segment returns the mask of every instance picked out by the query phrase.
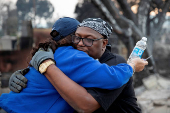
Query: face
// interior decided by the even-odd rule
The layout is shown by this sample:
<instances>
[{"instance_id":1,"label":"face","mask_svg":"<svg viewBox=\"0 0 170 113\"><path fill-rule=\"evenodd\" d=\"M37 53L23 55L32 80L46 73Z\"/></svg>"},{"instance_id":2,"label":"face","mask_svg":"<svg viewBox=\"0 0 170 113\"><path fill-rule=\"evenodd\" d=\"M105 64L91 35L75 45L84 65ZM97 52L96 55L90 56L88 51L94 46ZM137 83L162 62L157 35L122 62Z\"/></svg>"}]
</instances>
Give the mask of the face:
<instances>
[{"instance_id":1,"label":"face","mask_svg":"<svg viewBox=\"0 0 170 113\"><path fill-rule=\"evenodd\" d=\"M93 45L89 47L85 46L82 41L82 40L77 44L75 45L77 49L83 51L87 53L87 54L95 59L99 59L101 57L105 50L106 46L108 42L108 40L106 39L103 39L99 40L93 41ZM95 39L104 38L103 36L94 30L90 28L86 27L80 27L76 30L75 35L80 37L83 38Z\"/></svg>"}]
</instances>

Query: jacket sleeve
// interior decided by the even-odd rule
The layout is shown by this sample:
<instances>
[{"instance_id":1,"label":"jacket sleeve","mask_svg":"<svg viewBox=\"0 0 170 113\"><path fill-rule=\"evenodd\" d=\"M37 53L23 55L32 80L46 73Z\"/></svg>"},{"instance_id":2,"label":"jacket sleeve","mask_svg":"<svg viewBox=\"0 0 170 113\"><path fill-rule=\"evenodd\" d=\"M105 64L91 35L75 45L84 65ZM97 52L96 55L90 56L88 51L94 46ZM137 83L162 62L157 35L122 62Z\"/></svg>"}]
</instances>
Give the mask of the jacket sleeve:
<instances>
[{"instance_id":1,"label":"jacket sleeve","mask_svg":"<svg viewBox=\"0 0 170 113\"><path fill-rule=\"evenodd\" d=\"M79 84L84 87L94 87L99 88L112 90L110 89L116 89L122 86L127 83L130 77L132 76L133 70L131 66L125 63L119 64L115 66L109 66L105 64L102 64L98 61L93 59L83 52L80 53L82 54L77 54L72 62L72 65L70 65L70 70L72 74L71 74L70 78Z\"/></svg>"},{"instance_id":2,"label":"jacket sleeve","mask_svg":"<svg viewBox=\"0 0 170 113\"><path fill-rule=\"evenodd\" d=\"M121 109L119 107L117 108L115 105L125 104L124 103L124 101L121 101L122 97L122 94L123 96L124 94L123 98L125 98L124 96L127 96L130 101L127 103L129 103L137 108L138 110L137 103L136 101L133 101L135 97L135 94L134 89L132 84L133 80L132 76L129 81L124 85L121 87L117 89L111 90L102 89L98 88L86 88L87 92L91 94L96 101L101 105L101 108L97 110L99 110L105 112L110 108L110 109L114 109L116 112L116 109ZM106 58L105 63L109 65L114 65L122 63L126 63L126 61L122 56L115 54L108 54L111 56L115 56L111 58L113 59L107 59ZM117 100L117 101L114 100L118 99ZM114 106L113 104L114 103Z\"/></svg>"}]
</instances>

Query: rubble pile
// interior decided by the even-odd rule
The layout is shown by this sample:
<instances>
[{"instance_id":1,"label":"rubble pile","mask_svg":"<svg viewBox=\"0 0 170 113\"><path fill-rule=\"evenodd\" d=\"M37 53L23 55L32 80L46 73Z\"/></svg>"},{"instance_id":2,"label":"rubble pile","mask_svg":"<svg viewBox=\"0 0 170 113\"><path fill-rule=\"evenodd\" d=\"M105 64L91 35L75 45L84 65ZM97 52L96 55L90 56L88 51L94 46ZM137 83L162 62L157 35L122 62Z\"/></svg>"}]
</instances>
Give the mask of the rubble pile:
<instances>
[{"instance_id":1,"label":"rubble pile","mask_svg":"<svg viewBox=\"0 0 170 113\"><path fill-rule=\"evenodd\" d=\"M148 77L143 79L143 86L141 86L137 88L135 88L136 95L138 100L138 103L142 110L142 113L170 113L170 79L165 78L157 74L153 74L155 75L151 75Z\"/></svg>"}]
</instances>

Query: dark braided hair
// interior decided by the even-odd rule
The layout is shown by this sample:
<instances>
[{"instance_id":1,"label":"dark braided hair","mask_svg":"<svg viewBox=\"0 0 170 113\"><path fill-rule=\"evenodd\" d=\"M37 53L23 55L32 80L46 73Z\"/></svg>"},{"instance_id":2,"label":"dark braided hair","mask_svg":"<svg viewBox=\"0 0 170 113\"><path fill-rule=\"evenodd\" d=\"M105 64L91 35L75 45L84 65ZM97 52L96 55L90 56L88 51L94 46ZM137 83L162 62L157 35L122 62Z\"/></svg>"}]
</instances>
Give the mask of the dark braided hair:
<instances>
[{"instance_id":1,"label":"dark braided hair","mask_svg":"<svg viewBox=\"0 0 170 113\"><path fill-rule=\"evenodd\" d=\"M49 38L43 43L38 43L40 44L36 47L33 47L32 51L31 49L31 59L39 49L39 48L43 48L46 52L49 46L52 50L53 52L54 53L57 48L63 46L73 46L71 35L69 35L64 38L58 41L57 42L53 40L50 38ZM29 64L28 62L29 66L32 66Z\"/></svg>"}]
</instances>

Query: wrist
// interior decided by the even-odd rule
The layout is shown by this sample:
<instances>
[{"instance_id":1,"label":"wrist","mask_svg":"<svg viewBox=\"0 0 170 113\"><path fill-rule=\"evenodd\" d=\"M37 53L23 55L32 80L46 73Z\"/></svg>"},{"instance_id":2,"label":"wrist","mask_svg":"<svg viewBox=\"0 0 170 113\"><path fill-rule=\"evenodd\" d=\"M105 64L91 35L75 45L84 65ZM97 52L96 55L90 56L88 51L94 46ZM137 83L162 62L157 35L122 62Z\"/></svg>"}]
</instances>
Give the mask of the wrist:
<instances>
[{"instance_id":1,"label":"wrist","mask_svg":"<svg viewBox=\"0 0 170 113\"><path fill-rule=\"evenodd\" d=\"M50 74L48 73L53 72L53 70L56 70L56 65L52 64L48 66L46 72L45 71L44 76L46 74Z\"/></svg>"},{"instance_id":2,"label":"wrist","mask_svg":"<svg viewBox=\"0 0 170 113\"><path fill-rule=\"evenodd\" d=\"M132 67L133 71L133 75L135 72L136 67L134 62L129 62L128 64Z\"/></svg>"},{"instance_id":3,"label":"wrist","mask_svg":"<svg viewBox=\"0 0 170 113\"><path fill-rule=\"evenodd\" d=\"M44 74L47 70L47 68L51 65L55 64L55 62L53 60L49 59L44 61L40 64L39 68L39 72L42 74Z\"/></svg>"}]
</instances>

